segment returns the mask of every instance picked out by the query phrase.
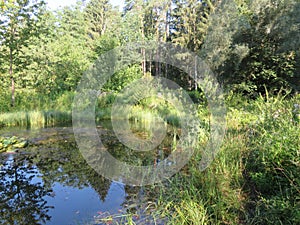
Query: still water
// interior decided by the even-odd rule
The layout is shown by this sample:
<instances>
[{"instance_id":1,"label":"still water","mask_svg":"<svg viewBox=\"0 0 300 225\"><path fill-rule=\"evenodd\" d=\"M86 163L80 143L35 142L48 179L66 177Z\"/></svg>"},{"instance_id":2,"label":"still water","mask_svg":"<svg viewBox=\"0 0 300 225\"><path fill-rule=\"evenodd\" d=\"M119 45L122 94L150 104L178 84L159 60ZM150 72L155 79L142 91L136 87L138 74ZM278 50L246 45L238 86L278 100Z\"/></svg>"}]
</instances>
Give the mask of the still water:
<instances>
[{"instance_id":1,"label":"still water","mask_svg":"<svg viewBox=\"0 0 300 225\"><path fill-rule=\"evenodd\" d=\"M115 224L116 220L121 224L125 214L133 214L137 223L144 224L152 224L150 216L145 208L151 210L150 204L155 205L156 195L141 187L132 187L111 181L96 173L85 161L77 147L74 138L72 127L46 128L29 130L18 128L0 130L0 136L15 136L25 138L30 141L30 146L15 153L0 153L0 224L26 224L30 225L41 224L51 225L102 224ZM130 159L131 164L140 161L138 154L134 155L123 146L113 134L109 121L98 127L101 138L104 144L111 153L121 159ZM170 133L156 150L142 156L147 158L146 163L154 163L158 160L162 160L169 154L172 143L177 136ZM144 132L137 133L138 135L147 136ZM138 131L140 126L134 126Z\"/></svg>"}]
</instances>

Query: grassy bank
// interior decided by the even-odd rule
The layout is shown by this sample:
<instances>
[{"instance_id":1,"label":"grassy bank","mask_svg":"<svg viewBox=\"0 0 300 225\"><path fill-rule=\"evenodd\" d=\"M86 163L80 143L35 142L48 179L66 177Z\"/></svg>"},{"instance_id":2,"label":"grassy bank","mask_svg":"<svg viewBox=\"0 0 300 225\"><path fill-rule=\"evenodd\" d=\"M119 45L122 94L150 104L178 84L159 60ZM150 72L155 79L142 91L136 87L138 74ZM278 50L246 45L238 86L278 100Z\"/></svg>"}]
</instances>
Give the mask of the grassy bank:
<instances>
[{"instance_id":1,"label":"grassy bank","mask_svg":"<svg viewBox=\"0 0 300 225\"><path fill-rule=\"evenodd\" d=\"M39 128L47 126L55 126L63 124L70 124L72 121L72 109L73 101L75 94L74 92L66 92L62 94L58 97L41 95L40 94L27 92L26 90L20 90L17 92L15 106L13 107L10 106L10 93L0 95L0 127L12 127L17 126L24 127ZM96 120L98 121L104 119L110 119L110 108L111 104L110 100L105 98L106 99L99 99L99 102L103 102L108 105L100 105L102 106L106 106L102 108L96 107Z\"/></svg>"},{"instance_id":2,"label":"grassy bank","mask_svg":"<svg viewBox=\"0 0 300 225\"><path fill-rule=\"evenodd\" d=\"M157 201L151 204L156 206L152 218L165 217L172 224L300 224L300 105L300 95L290 98L286 98L280 95L272 97L267 96L252 100L248 100L242 97L234 96L227 98L228 113L227 118L227 132L220 151L209 168L202 172L198 170L203 146L198 146L195 154L191 161L180 172L163 184L153 187L146 187L146 191L151 193ZM38 126L54 123L58 121L68 121L71 117L70 113L65 114L58 111L32 111L30 112L13 112L0 115L0 122L12 126ZM148 105L153 105L154 100L148 100L134 107L129 118L143 121L150 118L154 115L168 116L167 121L175 125L178 118L174 109L170 107L159 108L159 106L149 109ZM111 106L114 96L112 95L103 99L99 99L96 109L96 120L110 119L110 108L105 106ZM199 108L199 115L208 116L207 112ZM134 219L127 213L124 220L129 221ZM135 222L128 222L129 225ZM136 217L135 213L131 214Z\"/></svg>"},{"instance_id":3,"label":"grassy bank","mask_svg":"<svg viewBox=\"0 0 300 225\"><path fill-rule=\"evenodd\" d=\"M233 96L227 98L228 113L227 118L227 132L220 151L209 168L202 172L198 170L203 146L198 146L197 151L191 161L180 172L162 184L145 188L146 192L157 201L149 203L148 207L151 220L156 220L158 224L180 225L233 224L300 224L300 115L300 95L288 99L280 95L272 97L261 97L255 100L247 100L243 97ZM123 216L119 215L110 215L110 224L136 224L138 215L132 211ZM123 217L123 223L118 219ZM164 222L160 223L162 216Z\"/></svg>"},{"instance_id":4,"label":"grassy bank","mask_svg":"<svg viewBox=\"0 0 300 225\"><path fill-rule=\"evenodd\" d=\"M0 103L0 127L6 126L9 127L17 126L37 128L47 126L53 126L72 122L71 114L72 110L73 100L76 93L70 92L66 92L57 98L43 96L27 93L23 93L17 96L18 101L14 107L9 106L10 98L9 94L2 96ZM179 124L179 116L175 108L170 105L166 105L165 103L160 104L155 98L149 98L141 101L136 105L132 109L127 117L130 120L143 122L144 121L152 121L154 117L160 116L160 117L164 118L167 123L178 126ZM109 93L99 98L95 105L95 118L96 122L103 120L107 120L111 119L111 109L117 94L115 93Z\"/></svg>"},{"instance_id":5,"label":"grassy bank","mask_svg":"<svg viewBox=\"0 0 300 225\"><path fill-rule=\"evenodd\" d=\"M10 107L10 93L5 93L0 96L0 126L15 126L36 127L53 126L65 123L71 123L72 121L71 115L73 103L75 92L65 92L57 97L53 96L47 96L29 92L26 90L18 90L14 107ZM125 116L130 120L143 122L144 121L153 121L153 117L162 117L169 124L179 126L180 124L180 116L176 108L163 99L161 98L150 97L137 101L136 103L131 109L129 114ZM103 120L107 120L111 119L111 110L117 96L116 92L111 92L109 93L103 93L95 104L95 118L96 122ZM191 93L191 97L196 99L195 93Z\"/></svg>"},{"instance_id":6,"label":"grassy bank","mask_svg":"<svg viewBox=\"0 0 300 225\"><path fill-rule=\"evenodd\" d=\"M261 98L251 102L233 100L228 104L234 104L229 107L227 133L220 152L210 167L204 172L198 171L198 163L201 158L201 147L193 159L185 169L174 177L165 185L161 187L162 191L158 203L160 214L169 218L170 224L300 224L300 131L299 116L300 112L298 106L300 102L299 96L289 100L285 100L280 96L272 98Z\"/></svg>"},{"instance_id":7,"label":"grassy bank","mask_svg":"<svg viewBox=\"0 0 300 225\"><path fill-rule=\"evenodd\" d=\"M72 121L71 114L70 112L50 111L23 111L18 112L4 113L0 114L0 126L6 126L10 127L15 126L24 127L39 128L49 126L54 126L62 124L70 123Z\"/></svg>"},{"instance_id":8,"label":"grassy bank","mask_svg":"<svg viewBox=\"0 0 300 225\"><path fill-rule=\"evenodd\" d=\"M74 93L70 92L66 92L59 97L43 95L25 90L18 90L16 93L16 102L13 108L10 104L10 93L2 93L0 97L0 127L3 126L11 127L15 126L36 128L48 126L53 126L72 122L71 114L72 104L74 96Z\"/></svg>"}]
</instances>

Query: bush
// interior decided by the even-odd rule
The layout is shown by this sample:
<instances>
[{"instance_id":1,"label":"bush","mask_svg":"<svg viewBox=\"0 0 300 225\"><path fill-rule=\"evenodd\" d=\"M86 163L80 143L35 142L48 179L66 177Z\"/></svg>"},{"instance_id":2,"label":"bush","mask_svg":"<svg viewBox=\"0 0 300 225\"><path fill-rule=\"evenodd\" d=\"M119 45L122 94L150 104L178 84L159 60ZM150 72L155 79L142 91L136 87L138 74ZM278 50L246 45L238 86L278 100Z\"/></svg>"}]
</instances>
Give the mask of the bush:
<instances>
[{"instance_id":1,"label":"bush","mask_svg":"<svg viewBox=\"0 0 300 225\"><path fill-rule=\"evenodd\" d=\"M72 109L73 102L75 94L74 92L64 92L63 94L56 99L55 104L55 109L61 111L70 112Z\"/></svg>"},{"instance_id":2,"label":"bush","mask_svg":"<svg viewBox=\"0 0 300 225\"><path fill-rule=\"evenodd\" d=\"M193 90L195 91L189 91L188 94L192 101L197 104L200 103L207 103L205 95L202 91Z\"/></svg>"}]
</instances>

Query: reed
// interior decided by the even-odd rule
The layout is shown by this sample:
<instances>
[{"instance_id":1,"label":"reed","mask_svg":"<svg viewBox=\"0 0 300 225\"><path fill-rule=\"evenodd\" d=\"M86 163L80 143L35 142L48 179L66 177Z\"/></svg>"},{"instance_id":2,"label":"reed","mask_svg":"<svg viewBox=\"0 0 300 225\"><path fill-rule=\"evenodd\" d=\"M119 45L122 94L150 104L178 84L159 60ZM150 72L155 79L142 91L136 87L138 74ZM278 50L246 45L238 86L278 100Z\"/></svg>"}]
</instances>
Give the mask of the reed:
<instances>
[{"instance_id":1,"label":"reed","mask_svg":"<svg viewBox=\"0 0 300 225\"><path fill-rule=\"evenodd\" d=\"M300 156L299 152L300 146L300 133L298 116L300 112L298 105L300 105L300 94L288 100L283 95L267 96L245 102L245 99L230 99L231 103L228 105L227 132L220 151L210 166L203 172L198 170L203 146L196 146L196 151L190 162L177 174L162 186L157 198L158 200L157 212L170 220L168 224L273 224L299 224L300 206L298 199L300 191Z\"/></svg>"},{"instance_id":2,"label":"reed","mask_svg":"<svg viewBox=\"0 0 300 225\"><path fill-rule=\"evenodd\" d=\"M70 112L50 111L31 111L27 112L25 111L21 111L19 112L1 113L0 116L0 125L10 127L15 126L31 128L39 128L49 126L53 126L61 124L69 123L72 121L71 114Z\"/></svg>"}]
</instances>

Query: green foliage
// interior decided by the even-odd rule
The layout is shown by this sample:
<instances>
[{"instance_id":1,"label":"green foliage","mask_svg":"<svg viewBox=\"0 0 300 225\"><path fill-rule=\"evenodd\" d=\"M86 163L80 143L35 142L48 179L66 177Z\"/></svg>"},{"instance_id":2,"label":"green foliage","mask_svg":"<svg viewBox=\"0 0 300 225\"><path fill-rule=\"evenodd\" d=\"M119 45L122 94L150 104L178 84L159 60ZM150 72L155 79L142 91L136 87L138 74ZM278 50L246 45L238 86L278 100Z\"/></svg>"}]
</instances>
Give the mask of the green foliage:
<instances>
[{"instance_id":1,"label":"green foliage","mask_svg":"<svg viewBox=\"0 0 300 225\"><path fill-rule=\"evenodd\" d=\"M211 25L205 38L203 49L203 57L207 59L218 78L226 85L227 89L237 91L255 98L259 96L259 93L265 93L264 84L276 94L282 88L288 90L298 90L297 85L300 80L298 74L297 64L299 60L299 40L295 39L292 43L293 47L288 47L288 36L295 35L299 35L298 23L295 19L295 15L299 12L299 2L294 0L280 1L245 1L239 0L231 3L225 1L209 19ZM294 29L286 29L291 26Z\"/></svg>"},{"instance_id":2,"label":"green foliage","mask_svg":"<svg viewBox=\"0 0 300 225\"><path fill-rule=\"evenodd\" d=\"M12 64L13 68L16 72L20 72L24 68L30 64L31 60L25 57L22 50L30 44L32 38L37 37L43 32L43 28L40 23L40 18L44 12L44 1L38 1L34 2L28 1L14 0L16 1L4 1L4 7L0 11L1 18L0 27L1 49L0 55L3 60L0 68L2 72L8 73L8 70L2 70L5 68L9 68L10 64Z\"/></svg>"},{"instance_id":3,"label":"green foliage","mask_svg":"<svg viewBox=\"0 0 300 225\"><path fill-rule=\"evenodd\" d=\"M298 213L300 209L299 201L300 185L300 169L299 165L300 159L299 154L300 142L300 138L299 126L296 122L293 116L294 104L298 104L296 100L286 101L280 97L270 98L265 99L261 98L257 101L257 109L260 117L256 124L253 124L250 131L251 138L249 144L252 150L249 154L246 165L247 176L250 178L249 185L250 192L254 192L259 196L252 200L256 202L255 212L251 219L251 223L256 224L296 224L300 217Z\"/></svg>"},{"instance_id":4,"label":"green foliage","mask_svg":"<svg viewBox=\"0 0 300 225\"><path fill-rule=\"evenodd\" d=\"M293 118L293 113L298 106L299 95L289 100L280 94L276 97L270 97L244 102L244 96L228 96L228 102L229 110L228 114L227 131L221 150L209 168L203 172L198 171L198 164L201 158L201 152L205 145L205 140L197 147L195 155L189 164L178 174L170 179L166 184L161 187L158 210L164 216L170 219L169 224L275 224L297 224L299 220L299 192L300 188L299 165L300 160L299 155L300 140L299 125Z\"/></svg>"},{"instance_id":5,"label":"green foliage","mask_svg":"<svg viewBox=\"0 0 300 225\"><path fill-rule=\"evenodd\" d=\"M174 24L175 28L173 32L173 36L172 38L173 42L181 45L191 50L192 51L197 52L200 48L203 43L203 40L206 34L208 27L208 16L216 9L212 0L204 1L189 0L185 1L174 1L174 5L176 6L173 11L173 15L176 19Z\"/></svg>"},{"instance_id":6,"label":"green foliage","mask_svg":"<svg viewBox=\"0 0 300 225\"><path fill-rule=\"evenodd\" d=\"M107 93L105 92L101 94L98 99L97 104L97 108L101 109L105 108L109 108L113 103L116 97L116 94L112 92Z\"/></svg>"},{"instance_id":7,"label":"green foliage","mask_svg":"<svg viewBox=\"0 0 300 225\"><path fill-rule=\"evenodd\" d=\"M14 136L10 137L0 137L0 153L3 152L12 152L18 149L24 148L28 146L28 141L23 138L18 138Z\"/></svg>"},{"instance_id":8,"label":"green foliage","mask_svg":"<svg viewBox=\"0 0 300 225\"><path fill-rule=\"evenodd\" d=\"M205 95L202 91L194 90L195 91L190 91L188 92L189 96L194 103L197 104L203 103L206 104L206 100Z\"/></svg>"},{"instance_id":9,"label":"green foliage","mask_svg":"<svg viewBox=\"0 0 300 225\"><path fill-rule=\"evenodd\" d=\"M16 0L14 1L5 1L0 13L1 20L0 23L0 38L1 42L0 61L0 73L5 74L2 78L2 85L4 85L3 89L8 86L8 83L11 82L11 88L12 92L11 97L11 106L14 106L15 102L15 83L16 79L22 86L23 82L22 76L24 71L32 62L32 58L24 54L24 48L28 47L32 39L39 36L44 30L40 22L40 18L45 11L44 8L45 3L43 0L39 1L28 1Z\"/></svg>"},{"instance_id":10,"label":"green foliage","mask_svg":"<svg viewBox=\"0 0 300 225\"><path fill-rule=\"evenodd\" d=\"M58 94L67 91L74 91L84 71L87 70L90 65L90 58L92 57L92 53L89 47L86 36L87 26L85 23L84 15L80 8L80 4L72 8L65 8L61 11L58 12L56 23L60 25L56 27L55 39L51 40L48 45L48 49L44 50L50 51L51 59L50 58L52 64L51 71L48 72L47 76L53 80L49 89L53 92ZM44 65L47 65L46 61Z\"/></svg>"},{"instance_id":11,"label":"green foliage","mask_svg":"<svg viewBox=\"0 0 300 225\"><path fill-rule=\"evenodd\" d=\"M72 106L75 94L74 92L65 92L55 100L55 109L65 112L71 112L72 110Z\"/></svg>"},{"instance_id":12,"label":"green foliage","mask_svg":"<svg viewBox=\"0 0 300 225\"><path fill-rule=\"evenodd\" d=\"M112 6L109 2L108 0L92 0L87 3L87 5L84 10L85 12L85 17L88 24L88 33L90 37L91 38L95 40L97 39L108 32L112 32L112 20L116 19L117 18L112 18L113 12Z\"/></svg>"},{"instance_id":13,"label":"green foliage","mask_svg":"<svg viewBox=\"0 0 300 225\"><path fill-rule=\"evenodd\" d=\"M46 110L54 106L53 102L54 103L50 96L48 96L42 95L38 93L31 89L18 89L16 92L16 99L15 106L12 108L9 103L10 101L10 93L4 92L1 94L0 109L0 113L22 111L39 109L40 110L44 109Z\"/></svg>"},{"instance_id":14,"label":"green foliage","mask_svg":"<svg viewBox=\"0 0 300 225\"><path fill-rule=\"evenodd\" d=\"M201 203L201 201L199 202L192 199L186 199L188 200L183 200L180 204L175 206L175 212L177 215L177 217L173 219L172 224L182 224L182 225L195 223L196 220L198 225L199 224L207 224L209 220L209 216L205 207L204 208L205 204Z\"/></svg>"},{"instance_id":15,"label":"green foliage","mask_svg":"<svg viewBox=\"0 0 300 225\"><path fill-rule=\"evenodd\" d=\"M132 82L142 77L141 71L139 66L135 65L132 66L121 70L122 71L117 71L104 86L103 89L103 91L114 91L118 92L123 89Z\"/></svg>"},{"instance_id":16,"label":"green foliage","mask_svg":"<svg viewBox=\"0 0 300 225\"><path fill-rule=\"evenodd\" d=\"M179 174L171 178L167 184L167 190L161 192L162 196L158 196L158 209L175 224L298 224L300 220L299 191L300 187L299 152L300 96L292 97L299 88L300 82L300 68L299 21L300 5L298 0L272 0L198 1L192 0L180 1L176 0L170 1L126 1L123 15L112 7L107 0L91 0L85 5L81 3L52 12L45 10L43 1L11 1L0 1L0 81L1 85L0 102L0 126L42 127L71 121L71 111L76 88L83 74L99 56L122 44L144 40L169 41L196 52L206 61L227 90L228 120L228 129L221 151L212 165L203 173L198 172L198 165L203 147L198 145L193 159ZM204 135L199 138L203 145L207 142L209 128L210 116L204 94L190 78L195 70L187 74L175 68L155 62L145 62L144 58L140 64L131 65L115 73L103 87L96 105L96 120L110 119L112 105L118 93L135 80L147 75L164 76L174 81L188 91L193 101L198 104L200 117L204 128ZM128 118L135 121L154 121L157 116L164 118L165 122L180 127L179 112L164 100L151 97L137 101ZM10 107L11 94L9 88L14 80L16 98L14 108ZM131 90L130 97L139 97L139 90ZM289 94L289 99L280 95ZM77 182L71 179L65 182ZM143 57L145 48L141 50ZM127 219L132 219L130 214Z\"/></svg>"},{"instance_id":17,"label":"green foliage","mask_svg":"<svg viewBox=\"0 0 300 225\"><path fill-rule=\"evenodd\" d=\"M102 54L103 54L117 47L118 42L116 38L111 37L107 35L104 35L98 38L98 39L94 41L94 51L96 55L96 59Z\"/></svg>"}]
</instances>

